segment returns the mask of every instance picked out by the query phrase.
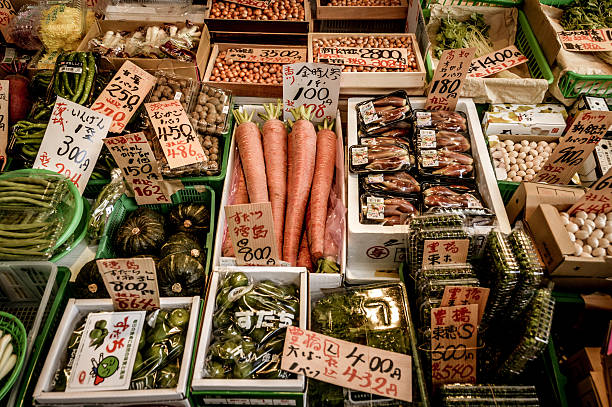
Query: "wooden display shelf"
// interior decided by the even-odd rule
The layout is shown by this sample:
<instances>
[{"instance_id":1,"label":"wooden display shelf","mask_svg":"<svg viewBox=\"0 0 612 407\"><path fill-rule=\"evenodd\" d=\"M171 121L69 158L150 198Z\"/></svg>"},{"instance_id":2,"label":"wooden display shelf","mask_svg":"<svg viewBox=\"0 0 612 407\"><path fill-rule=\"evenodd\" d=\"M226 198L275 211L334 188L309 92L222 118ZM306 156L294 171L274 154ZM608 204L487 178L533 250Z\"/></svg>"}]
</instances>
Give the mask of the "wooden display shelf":
<instances>
[{"instance_id":1,"label":"wooden display shelf","mask_svg":"<svg viewBox=\"0 0 612 407\"><path fill-rule=\"evenodd\" d=\"M366 94L371 95L388 93L393 90L399 89L403 89L410 95L423 95L426 82L426 70L415 34L409 33L374 34L352 33L311 33L308 38L309 62L315 62L315 58L313 44L314 39L367 36L378 37L390 36L397 37L407 37L411 39L417 65L417 71L413 72L342 72L340 91L341 95L355 95Z\"/></svg>"},{"instance_id":2,"label":"wooden display shelf","mask_svg":"<svg viewBox=\"0 0 612 407\"><path fill-rule=\"evenodd\" d=\"M321 0L316 0L316 17L320 20L383 20L406 19L407 15L408 4L407 0L400 0L400 6L337 6L323 5Z\"/></svg>"}]
</instances>

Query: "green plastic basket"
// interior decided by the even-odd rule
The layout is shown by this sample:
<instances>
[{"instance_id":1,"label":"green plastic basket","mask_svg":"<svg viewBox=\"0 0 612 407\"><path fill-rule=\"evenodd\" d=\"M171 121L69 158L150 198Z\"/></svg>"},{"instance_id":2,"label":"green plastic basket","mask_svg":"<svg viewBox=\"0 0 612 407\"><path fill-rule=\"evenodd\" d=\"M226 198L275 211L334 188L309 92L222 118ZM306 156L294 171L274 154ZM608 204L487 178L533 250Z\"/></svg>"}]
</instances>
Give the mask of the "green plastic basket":
<instances>
[{"instance_id":1,"label":"green plastic basket","mask_svg":"<svg viewBox=\"0 0 612 407\"><path fill-rule=\"evenodd\" d=\"M185 188L187 189L177 191L172 197L172 204L143 205L147 207L164 214L168 213L174 204L183 203L200 203L208 206L210 213L210 220L209 231L205 239L206 245L206 264L205 268L207 275L210 270L211 255L212 255L216 213L215 193L213 189L207 186L198 186L197 190L193 185ZM120 199L115 204L111 215L107 222L104 233L100 241L96 255L96 259L103 258L116 258L112 243L116 231L129 213L137 209L138 206L133 198L129 198L123 194Z\"/></svg>"},{"instance_id":2,"label":"green plastic basket","mask_svg":"<svg viewBox=\"0 0 612 407\"><path fill-rule=\"evenodd\" d=\"M67 241L53 253L53 255L50 260L52 262L56 262L62 259L76 247L85 237L87 233L87 227L91 210L91 206L89 202L86 198L82 198L83 202L83 214L79 223L78 223L77 227L72 236L72 240Z\"/></svg>"},{"instance_id":3,"label":"green plastic basket","mask_svg":"<svg viewBox=\"0 0 612 407\"><path fill-rule=\"evenodd\" d=\"M2 399L12 388L22 368L24 363L27 344L27 335L24 327L20 320L13 315L6 312L0 311L0 330L2 330L3 334L10 334L12 337L13 352L17 354L17 360L9 376L5 376L2 382L0 390L0 399Z\"/></svg>"},{"instance_id":4,"label":"green plastic basket","mask_svg":"<svg viewBox=\"0 0 612 407\"><path fill-rule=\"evenodd\" d=\"M530 26L526 16L523 11L518 10L517 29L516 34L515 45L528 59L527 64L531 77L535 79L546 79L549 85L553 82L554 78L551 70ZM433 64L429 53L426 59L427 77L430 81L434 73Z\"/></svg>"}]
</instances>

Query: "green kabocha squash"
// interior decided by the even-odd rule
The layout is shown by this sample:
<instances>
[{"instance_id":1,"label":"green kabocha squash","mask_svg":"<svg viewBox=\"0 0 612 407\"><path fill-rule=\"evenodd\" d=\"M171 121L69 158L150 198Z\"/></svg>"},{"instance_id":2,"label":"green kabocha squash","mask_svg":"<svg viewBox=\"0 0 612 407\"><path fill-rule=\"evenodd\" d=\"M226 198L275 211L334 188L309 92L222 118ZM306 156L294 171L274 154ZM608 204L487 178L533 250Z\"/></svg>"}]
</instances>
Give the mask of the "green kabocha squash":
<instances>
[{"instance_id":1,"label":"green kabocha squash","mask_svg":"<svg viewBox=\"0 0 612 407\"><path fill-rule=\"evenodd\" d=\"M158 214L153 215L149 212L142 211L138 216L129 216L119 227L116 232L114 242L117 255L129 257L141 254L147 254L156 253L163 243L165 239L165 234L164 225L160 220Z\"/></svg>"},{"instance_id":2,"label":"green kabocha squash","mask_svg":"<svg viewBox=\"0 0 612 407\"><path fill-rule=\"evenodd\" d=\"M158 269L158 282L160 293L162 297L173 296L191 296L200 295L205 283L205 269L196 259L185 253L176 253L165 257L159 262Z\"/></svg>"},{"instance_id":3,"label":"green kabocha squash","mask_svg":"<svg viewBox=\"0 0 612 407\"><path fill-rule=\"evenodd\" d=\"M134 217L145 216L153 218L157 220L163 225L165 226L166 220L163 214L159 212L157 212L149 208L141 206L140 205L137 209L129 214L128 218Z\"/></svg>"},{"instance_id":4,"label":"green kabocha squash","mask_svg":"<svg viewBox=\"0 0 612 407\"><path fill-rule=\"evenodd\" d=\"M209 228L210 218L210 213L208 208L204 204L182 203L173 208L169 214L168 219L171 226L177 231L196 233L197 232L207 232Z\"/></svg>"},{"instance_id":5,"label":"green kabocha squash","mask_svg":"<svg viewBox=\"0 0 612 407\"><path fill-rule=\"evenodd\" d=\"M179 232L167 238L168 239L161 248L160 255L163 258L169 255L177 253L185 253L197 259L201 264L205 265L206 250L203 251L201 246L195 237L189 233L183 232Z\"/></svg>"},{"instance_id":6,"label":"green kabocha squash","mask_svg":"<svg viewBox=\"0 0 612 407\"><path fill-rule=\"evenodd\" d=\"M73 286L75 297L83 299L104 298L109 298L109 294L105 286L101 275L99 272L96 260L92 260L83 265L83 266L78 273Z\"/></svg>"}]
</instances>

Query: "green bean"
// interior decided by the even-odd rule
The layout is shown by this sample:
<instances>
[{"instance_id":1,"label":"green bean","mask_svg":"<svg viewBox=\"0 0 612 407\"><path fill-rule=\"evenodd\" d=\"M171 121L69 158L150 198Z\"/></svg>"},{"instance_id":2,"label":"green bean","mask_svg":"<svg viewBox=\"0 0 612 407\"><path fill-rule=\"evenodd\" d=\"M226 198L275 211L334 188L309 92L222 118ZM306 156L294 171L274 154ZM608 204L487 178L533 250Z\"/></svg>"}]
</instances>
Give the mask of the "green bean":
<instances>
[{"instance_id":1,"label":"green bean","mask_svg":"<svg viewBox=\"0 0 612 407\"><path fill-rule=\"evenodd\" d=\"M39 177L14 177L8 178L12 181L22 182L32 184L38 184L46 187L50 184L56 184L60 179L59 175L57 176L52 175L46 176L45 174L44 178Z\"/></svg>"},{"instance_id":2,"label":"green bean","mask_svg":"<svg viewBox=\"0 0 612 407\"><path fill-rule=\"evenodd\" d=\"M0 230L0 239L1 237L10 238L38 238L43 237L49 235L49 230L39 230L35 232L14 232L4 231Z\"/></svg>"},{"instance_id":3,"label":"green bean","mask_svg":"<svg viewBox=\"0 0 612 407\"><path fill-rule=\"evenodd\" d=\"M80 51L77 55L77 59L81 64L82 68L82 72L79 78L78 83L76 87L75 94L72 101L76 101L80 99L82 95L85 82L87 78L87 61L86 54Z\"/></svg>"},{"instance_id":4,"label":"green bean","mask_svg":"<svg viewBox=\"0 0 612 407\"><path fill-rule=\"evenodd\" d=\"M45 208L49 208L49 209L53 207L51 204L28 198L23 198L16 197L12 198L0 198L0 203L13 204L27 203Z\"/></svg>"},{"instance_id":5,"label":"green bean","mask_svg":"<svg viewBox=\"0 0 612 407\"><path fill-rule=\"evenodd\" d=\"M0 253L0 259L5 260L23 260L25 256L16 254ZM28 255L28 260L32 260L36 259L36 255L37 256L43 259L47 259L49 256L44 253L36 252L38 253Z\"/></svg>"},{"instance_id":6,"label":"green bean","mask_svg":"<svg viewBox=\"0 0 612 407\"><path fill-rule=\"evenodd\" d=\"M48 239L32 239L28 240L27 245L23 246L21 242L13 240L6 240L0 239L0 247L7 247L5 248L13 247L17 248L18 247L24 248L25 247L34 247L42 244L43 245L49 246L52 241Z\"/></svg>"},{"instance_id":7,"label":"green bean","mask_svg":"<svg viewBox=\"0 0 612 407\"><path fill-rule=\"evenodd\" d=\"M15 230L38 229L44 228L53 224L55 222L35 222L37 223L19 224L0 224L0 232L4 231Z\"/></svg>"},{"instance_id":8,"label":"green bean","mask_svg":"<svg viewBox=\"0 0 612 407\"><path fill-rule=\"evenodd\" d=\"M42 194L35 194L23 191L18 191L4 192L0 190L0 198L4 198L4 197L8 198L13 197L27 198L36 199L44 201L49 201L53 198L53 194L48 195Z\"/></svg>"},{"instance_id":9,"label":"green bean","mask_svg":"<svg viewBox=\"0 0 612 407\"><path fill-rule=\"evenodd\" d=\"M87 70L88 70L84 88L82 95L78 102L80 105L86 102L89 96L89 94L93 85L95 77L96 66L95 65L95 59L91 52L87 52L88 67Z\"/></svg>"},{"instance_id":10,"label":"green bean","mask_svg":"<svg viewBox=\"0 0 612 407\"><path fill-rule=\"evenodd\" d=\"M39 255L43 254L40 251L11 248L7 248L3 247L0 246L0 254L19 255L19 254L24 255Z\"/></svg>"},{"instance_id":11,"label":"green bean","mask_svg":"<svg viewBox=\"0 0 612 407\"><path fill-rule=\"evenodd\" d=\"M62 72L61 75L63 82L63 86L64 86L66 90L68 95L73 96L74 96L74 90L71 89L68 74L70 73L68 72ZM68 63L72 62L74 59L74 55L72 52L70 55L69 53L65 61ZM72 73L69 74L73 75Z\"/></svg>"}]
</instances>

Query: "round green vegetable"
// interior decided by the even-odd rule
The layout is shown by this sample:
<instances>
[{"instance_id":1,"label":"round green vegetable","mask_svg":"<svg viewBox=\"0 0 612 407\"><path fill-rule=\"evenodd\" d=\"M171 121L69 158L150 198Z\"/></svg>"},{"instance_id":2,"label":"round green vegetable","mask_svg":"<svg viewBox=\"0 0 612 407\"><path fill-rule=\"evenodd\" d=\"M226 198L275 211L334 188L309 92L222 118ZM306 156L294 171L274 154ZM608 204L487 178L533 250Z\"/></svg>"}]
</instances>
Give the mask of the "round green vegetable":
<instances>
[{"instance_id":1,"label":"round green vegetable","mask_svg":"<svg viewBox=\"0 0 612 407\"><path fill-rule=\"evenodd\" d=\"M172 327L176 327L181 328L185 327L189 321L189 312L182 308L178 308L169 313L168 321Z\"/></svg>"},{"instance_id":2,"label":"round green vegetable","mask_svg":"<svg viewBox=\"0 0 612 407\"><path fill-rule=\"evenodd\" d=\"M162 388L172 388L177 386L179 375L180 370L178 366L173 364L170 364L162 369L159 373L156 381L157 387Z\"/></svg>"},{"instance_id":3,"label":"round green vegetable","mask_svg":"<svg viewBox=\"0 0 612 407\"><path fill-rule=\"evenodd\" d=\"M220 363L212 361L209 361L207 365L207 371L210 377L213 378L225 378L225 371L223 365Z\"/></svg>"},{"instance_id":4,"label":"round green vegetable","mask_svg":"<svg viewBox=\"0 0 612 407\"><path fill-rule=\"evenodd\" d=\"M190 296L199 295L203 289L205 284L205 269L195 258L183 253L177 253L165 257L161 260L158 266L158 283L161 296L167 297L170 296Z\"/></svg>"},{"instance_id":5,"label":"round green vegetable","mask_svg":"<svg viewBox=\"0 0 612 407\"><path fill-rule=\"evenodd\" d=\"M90 299L95 298L108 298L109 295L97 265L96 260L91 260L82 267L77 275L73 287L75 298L86 298Z\"/></svg>"},{"instance_id":6,"label":"round green vegetable","mask_svg":"<svg viewBox=\"0 0 612 407\"><path fill-rule=\"evenodd\" d=\"M162 258L175 253L185 253L197 259L200 263L205 264L206 258L206 252L201 246L197 240L192 234L184 232L179 232L169 237L166 243L161 247L160 254Z\"/></svg>"},{"instance_id":7,"label":"round green vegetable","mask_svg":"<svg viewBox=\"0 0 612 407\"><path fill-rule=\"evenodd\" d=\"M209 228L210 218L210 214L209 210L204 204L182 203L173 207L173 208L169 214L169 221L171 226L177 231L198 233L207 232Z\"/></svg>"},{"instance_id":8,"label":"round green vegetable","mask_svg":"<svg viewBox=\"0 0 612 407\"><path fill-rule=\"evenodd\" d=\"M246 286L249 284L249 280L245 273L240 272L236 272L231 274L228 280L229 285L232 287L239 287Z\"/></svg>"},{"instance_id":9,"label":"round green vegetable","mask_svg":"<svg viewBox=\"0 0 612 407\"><path fill-rule=\"evenodd\" d=\"M249 362L240 362L240 361L235 364L233 371L233 374L234 378L241 379L248 378L253 370L253 365Z\"/></svg>"},{"instance_id":10,"label":"round green vegetable","mask_svg":"<svg viewBox=\"0 0 612 407\"><path fill-rule=\"evenodd\" d=\"M130 216L117 230L114 240L116 251L119 255L128 257L155 252L159 249L165 239L165 232L163 223L160 222L158 217L151 216L148 212L144 212L136 216Z\"/></svg>"}]
</instances>

